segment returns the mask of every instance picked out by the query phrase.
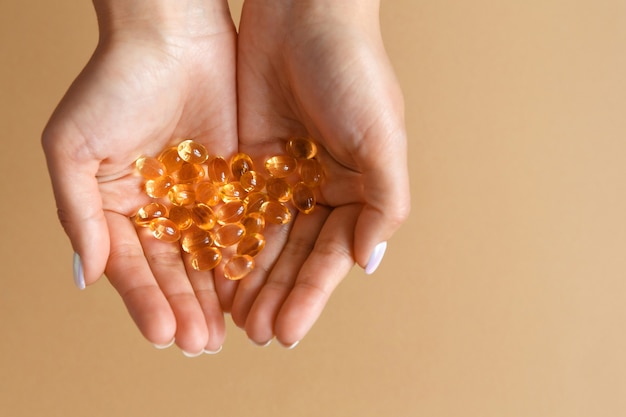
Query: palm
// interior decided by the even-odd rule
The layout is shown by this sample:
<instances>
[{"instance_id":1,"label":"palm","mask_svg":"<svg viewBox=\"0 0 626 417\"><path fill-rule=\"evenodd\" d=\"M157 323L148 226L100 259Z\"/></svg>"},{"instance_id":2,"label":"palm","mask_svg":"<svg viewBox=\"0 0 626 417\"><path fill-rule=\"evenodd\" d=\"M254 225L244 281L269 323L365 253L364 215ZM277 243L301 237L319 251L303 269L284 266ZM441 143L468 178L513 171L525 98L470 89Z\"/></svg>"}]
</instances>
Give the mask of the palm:
<instances>
[{"instance_id":1,"label":"palm","mask_svg":"<svg viewBox=\"0 0 626 417\"><path fill-rule=\"evenodd\" d=\"M402 107L397 103L380 103L379 89L384 87L397 88L384 65L387 61L382 49L372 48L371 40L359 38L360 32L313 20L290 26L289 20L281 21L275 17L281 14L252 4L243 10L239 40L238 72L240 148L253 155L266 155L281 151L281 141L276 139L299 135L312 135L321 149L320 160L325 167L326 179L318 194L318 207L310 216L297 216L290 231L272 231L271 247L260 260L263 264L250 278L230 288L233 318L256 341L261 343L276 335L281 342L289 345L303 337L320 313L330 294L355 262L354 244L356 221L366 205L368 176L365 172L370 159L377 155L368 144L361 142L381 119L389 116L388 109ZM399 98L386 92L382 97L391 96L390 101ZM372 83L360 86L358 82Z\"/></svg>"}]
</instances>

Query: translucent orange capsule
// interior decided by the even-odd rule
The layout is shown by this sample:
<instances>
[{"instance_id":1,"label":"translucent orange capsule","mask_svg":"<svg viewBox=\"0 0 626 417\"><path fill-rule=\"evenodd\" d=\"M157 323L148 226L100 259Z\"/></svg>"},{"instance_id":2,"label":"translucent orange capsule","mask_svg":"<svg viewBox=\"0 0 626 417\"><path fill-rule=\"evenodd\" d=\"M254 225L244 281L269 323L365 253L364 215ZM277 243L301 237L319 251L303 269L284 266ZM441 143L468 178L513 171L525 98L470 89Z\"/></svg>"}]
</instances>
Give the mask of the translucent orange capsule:
<instances>
[{"instance_id":1,"label":"translucent orange capsule","mask_svg":"<svg viewBox=\"0 0 626 417\"><path fill-rule=\"evenodd\" d=\"M206 271L211 270L218 266L222 259L221 251L217 248L213 247L207 247L194 252L193 252L191 260L192 267L196 270L201 271Z\"/></svg>"},{"instance_id":2,"label":"translucent orange capsule","mask_svg":"<svg viewBox=\"0 0 626 417\"><path fill-rule=\"evenodd\" d=\"M259 173L255 171L251 170L243 174L240 178L240 183L245 190L249 192L261 191L265 186L266 181L264 177Z\"/></svg>"},{"instance_id":3,"label":"translucent orange capsule","mask_svg":"<svg viewBox=\"0 0 626 417\"><path fill-rule=\"evenodd\" d=\"M166 196L171 188L174 184L174 180L168 175L166 175L161 177L151 180L146 181L145 186L145 190L147 195L153 198L162 198Z\"/></svg>"},{"instance_id":4,"label":"translucent orange capsule","mask_svg":"<svg viewBox=\"0 0 626 417\"><path fill-rule=\"evenodd\" d=\"M246 230L246 235L250 235L260 233L264 230L265 226L265 218L263 214L259 212L248 213L248 215L242 219L241 223Z\"/></svg>"},{"instance_id":5,"label":"translucent orange capsule","mask_svg":"<svg viewBox=\"0 0 626 417\"><path fill-rule=\"evenodd\" d=\"M177 147L170 147L165 149L161 152L157 158L164 166L168 174L171 174L177 171L181 167L184 162L178 153Z\"/></svg>"},{"instance_id":6,"label":"translucent orange capsule","mask_svg":"<svg viewBox=\"0 0 626 417\"><path fill-rule=\"evenodd\" d=\"M231 159L230 168L234 179L238 181L240 180L242 175L246 173L253 170L253 164L252 160L248 154L242 153L238 153Z\"/></svg>"},{"instance_id":7,"label":"translucent orange capsule","mask_svg":"<svg viewBox=\"0 0 626 417\"><path fill-rule=\"evenodd\" d=\"M250 235L246 235L239 243L237 247L237 255L248 255L253 257L262 251L265 245L265 238L260 234L254 234Z\"/></svg>"},{"instance_id":8,"label":"translucent orange capsule","mask_svg":"<svg viewBox=\"0 0 626 417\"><path fill-rule=\"evenodd\" d=\"M301 137L297 137L289 140L287 144L286 149L287 153L295 158L300 159L310 159L314 157L317 153L317 147L313 141L307 138Z\"/></svg>"},{"instance_id":9,"label":"translucent orange capsule","mask_svg":"<svg viewBox=\"0 0 626 417\"><path fill-rule=\"evenodd\" d=\"M234 223L238 222L242 220L246 213L246 206L244 202L240 201L233 201L225 203L221 206L215 211L215 215L218 223L221 224Z\"/></svg>"},{"instance_id":10,"label":"translucent orange capsule","mask_svg":"<svg viewBox=\"0 0 626 417\"><path fill-rule=\"evenodd\" d=\"M215 157L209 162L208 167L208 175L211 180L212 181L219 184L223 184L227 182L230 176L230 169L229 165L225 159L221 157Z\"/></svg>"},{"instance_id":11,"label":"translucent orange capsule","mask_svg":"<svg viewBox=\"0 0 626 417\"><path fill-rule=\"evenodd\" d=\"M172 204L180 206L193 204L195 200L195 191L193 186L189 184L174 184L171 188L167 194L168 198Z\"/></svg>"},{"instance_id":12,"label":"translucent orange capsule","mask_svg":"<svg viewBox=\"0 0 626 417\"><path fill-rule=\"evenodd\" d=\"M307 160L301 161L299 169L300 173L301 181L311 187L316 187L320 185L322 181L323 177L323 169L320 163L317 160L309 159Z\"/></svg>"},{"instance_id":13,"label":"translucent orange capsule","mask_svg":"<svg viewBox=\"0 0 626 417\"><path fill-rule=\"evenodd\" d=\"M254 269L255 263L254 259L248 255L235 255L225 264L224 269L224 276L228 279L233 280L237 280L241 279L251 272Z\"/></svg>"},{"instance_id":14,"label":"translucent orange capsule","mask_svg":"<svg viewBox=\"0 0 626 417\"><path fill-rule=\"evenodd\" d=\"M264 214L266 221L271 223L278 224L287 224L291 219L291 214L289 210L286 205L277 201L271 200L264 203L261 208L261 212Z\"/></svg>"},{"instance_id":15,"label":"translucent orange capsule","mask_svg":"<svg viewBox=\"0 0 626 417\"><path fill-rule=\"evenodd\" d=\"M269 197L278 201L283 202L289 201L292 192L290 186L285 179L281 178L276 178L272 177L267 179L266 186L266 191Z\"/></svg>"},{"instance_id":16,"label":"translucent orange capsule","mask_svg":"<svg viewBox=\"0 0 626 417\"><path fill-rule=\"evenodd\" d=\"M290 156L286 155L278 155L268 158L265 162L265 167L268 172L273 176L279 178L283 178L288 176L296 170L297 164L296 159Z\"/></svg>"},{"instance_id":17,"label":"translucent orange capsule","mask_svg":"<svg viewBox=\"0 0 626 417\"><path fill-rule=\"evenodd\" d=\"M214 239L214 232L207 230L203 230L194 225L181 233L181 247L184 251L188 253L192 253L201 249L209 247L213 245Z\"/></svg>"},{"instance_id":18,"label":"translucent orange capsule","mask_svg":"<svg viewBox=\"0 0 626 417\"><path fill-rule=\"evenodd\" d=\"M168 219L163 217L158 218L154 219L150 222L149 226L152 233L157 239L167 242L177 242L180 238L180 232L176 226L172 221Z\"/></svg>"},{"instance_id":19,"label":"translucent orange capsule","mask_svg":"<svg viewBox=\"0 0 626 417\"><path fill-rule=\"evenodd\" d=\"M228 202L232 201L243 200L247 194L246 190L242 186L240 182L236 181L232 181L221 186L219 191L222 202Z\"/></svg>"},{"instance_id":20,"label":"translucent orange capsule","mask_svg":"<svg viewBox=\"0 0 626 417\"><path fill-rule=\"evenodd\" d=\"M262 205L266 202L270 200L266 193L258 192L248 194L248 195L244 200L245 204L246 202L247 213L260 212Z\"/></svg>"},{"instance_id":21,"label":"translucent orange capsule","mask_svg":"<svg viewBox=\"0 0 626 417\"><path fill-rule=\"evenodd\" d=\"M216 223L216 217L213 211L209 206L202 203L198 203L191 208L191 216L195 225L201 229L205 230L209 230L213 228Z\"/></svg>"},{"instance_id":22,"label":"translucent orange capsule","mask_svg":"<svg viewBox=\"0 0 626 417\"><path fill-rule=\"evenodd\" d=\"M159 217L167 217L168 213L168 210L166 206L160 203L152 202L140 208L134 218L135 223L140 226L144 227L148 227L151 221L152 220Z\"/></svg>"},{"instance_id":23,"label":"translucent orange capsule","mask_svg":"<svg viewBox=\"0 0 626 417\"><path fill-rule=\"evenodd\" d=\"M177 151L181 159L186 162L194 164L201 164L205 162L208 157L208 153L205 147L201 144L190 139L182 142L177 146Z\"/></svg>"},{"instance_id":24,"label":"translucent orange capsule","mask_svg":"<svg viewBox=\"0 0 626 417\"><path fill-rule=\"evenodd\" d=\"M220 226L215 232L214 239L214 245L221 247L227 247L232 246L238 243L244 237L245 233L245 228L239 223L233 223Z\"/></svg>"},{"instance_id":25,"label":"translucent orange capsule","mask_svg":"<svg viewBox=\"0 0 626 417\"><path fill-rule=\"evenodd\" d=\"M152 157L148 157L144 156L139 158L135 161L135 165L137 170L142 177L146 179L156 179L165 175L166 170L164 165L157 159Z\"/></svg>"},{"instance_id":26,"label":"translucent orange capsule","mask_svg":"<svg viewBox=\"0 0 626 417\"><path fill-rule=\"evenodd\" d=\"M316 199L315 194L312 188L302 182L298 182L298 183L294 185L293 190L292 201L295 207L302 213L307 214L311 212L314 208L316 203Z\"/></svg>"},{"instance_id":27,"label":"translucent orange capsule","mask_svg":"<svg viewBox=\"0 0 626 417\"><path fill-rule=\"evenodd\" d=\"M185 162L185 163L181 165L180 169L173 174L174 180L178 183L196 183L202 180L205 176L205 172L203 166L198 164L193 164Z\"/></svg>"},{"instance_id":28,"label":"translucent orange capsule","mask_svg":"<svg viewBox=\"0 0 626 417\"><path fill-rule=\"evenodd\" d=\"M203 203L209 206L215 206L220 202L220 198L219 187L211 182L204 181L197 184L195 191L196 195L196 201Z\"/></svg>"},{"instance_id":29,"label":"translucent orange capsule","mask_svg":"<svg viewBox=\"0 0 626 417\"><path fill-rule=\"evenodd\" d=\"M172 206L169 211L169 215L167 217L176 225L179 230L185 230L189 228L193 223L191 212L187 208L180 206Z\"/></svg>"}]
</instances>

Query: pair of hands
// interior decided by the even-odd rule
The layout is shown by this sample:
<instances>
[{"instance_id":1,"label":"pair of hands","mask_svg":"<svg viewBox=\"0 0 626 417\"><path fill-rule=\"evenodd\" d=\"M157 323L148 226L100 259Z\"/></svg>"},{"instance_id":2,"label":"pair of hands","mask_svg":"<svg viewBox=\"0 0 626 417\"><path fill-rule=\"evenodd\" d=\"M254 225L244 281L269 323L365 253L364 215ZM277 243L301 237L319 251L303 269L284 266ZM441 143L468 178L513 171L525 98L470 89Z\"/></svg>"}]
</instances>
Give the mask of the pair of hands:
<instances>
[{"instance_id":1,"label":"pair of hands","mask_svg":"<svg viewBox=\"0 0 626 417\"><path fill-rule=\"evenodd\" d=\"M372 269L385 243L408 215L409 197L402 95L385 52L378 27L378 2L295 1L246 0L237 34L225 0L193 0L182 6L143 0L95 0L101 37L94 55L63 98L44 131L43 141L61 222L76 252L78 286L85 287L105 274L121 296L142 334L155 345L166 345L173 340L187 355L219 351L225 338L225 311L253 342L262 345L275 338L287 347L301 340L319 316L330 294L355 263ZM282 139L295 135L310 135L317 142L326 177L314 212L296 217L289 227L268 231L266 249L258 256L256 269L242 281L225 280L219 269L209 273L194 271L177 246L153 239L145 229L136 229L129 218L144 201L132 164L140 154L154 155L180 138L191 138L204 144L211 154L229 156L238 151L259 156L281 152Z\"/></svg>"}]
</instances>

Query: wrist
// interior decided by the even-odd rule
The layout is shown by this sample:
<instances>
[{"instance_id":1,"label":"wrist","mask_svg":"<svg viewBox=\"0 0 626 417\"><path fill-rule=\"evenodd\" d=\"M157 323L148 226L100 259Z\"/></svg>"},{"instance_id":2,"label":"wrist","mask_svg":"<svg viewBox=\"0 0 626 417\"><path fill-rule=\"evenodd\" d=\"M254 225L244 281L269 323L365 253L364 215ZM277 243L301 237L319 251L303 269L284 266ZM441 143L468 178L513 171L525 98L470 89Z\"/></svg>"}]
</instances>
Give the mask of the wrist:
<instances>
[{"instance_id":1,"label":"wrist","mask_svg":"<svg viewBox=\"0 0 626 417\"><path fill-rule=\"evenodd\" d=\"M106 38L116 35L127 34L134 37L156 38L171 37L199 37L230 30L233 26L226 0L191 0L187 1L167 0L94 0L94 5L98 19L98 23L101 37Z\"/></svg>"}]
</instances>

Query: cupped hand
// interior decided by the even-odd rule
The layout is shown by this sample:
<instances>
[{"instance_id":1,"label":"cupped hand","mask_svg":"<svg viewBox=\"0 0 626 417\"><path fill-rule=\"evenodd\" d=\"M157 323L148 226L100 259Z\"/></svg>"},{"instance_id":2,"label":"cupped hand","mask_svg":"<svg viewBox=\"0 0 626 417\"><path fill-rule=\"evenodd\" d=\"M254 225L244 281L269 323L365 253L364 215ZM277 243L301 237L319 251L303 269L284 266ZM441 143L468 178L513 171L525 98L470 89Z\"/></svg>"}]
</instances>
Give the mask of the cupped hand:
<instances>
[{"instance_id":1,"label":"cupped hand","mask_svg":"<svg viewBox=\"0 0 626 417\"><path fill-rule=\"evenodd\" d=\"M235 323L244 329L253 342L263 345L275 337L285 346L291 346L302 339L320 315L331 293L356 262L370 273L376 268L388 240L408 215L410 203L408 183L406 145L402 94L384 49L378 24L378 1L348 2L325 1L309 2L249 0L244 5L238 41L238 101L240 150L261 158L283 151L284 139L294 136L311 136L320 148L319 158L325 169L325 181L317 192L317 208L309 215L296 214L289 227L267 229L267 247L258 257L256 269L245 279L235 283L217 280L218 290L224 307L230 310Z\"/></svg>"},{"instance_id":2,"label":"cupped hand","mask_svg":"<svg viewBox=\"0 0 626 417\"><path fill-rule=\"evenodd\" d=\"M108 7L98 7L101 38L94 55L68 91L51 118L43 134L43 142L57 203L59 218L77 254L77 286L91 285L104 273L120 294L139 329L149 341L157 345L165 345L174 340L183 351L190 354L220 350L225 334L224 318L211 274L190 269L178 246L151 238L147 229L137 229L129 218L147 201L137 176L133 173L134 161L142 154L154 155L183 138L192 138L202 143L212 152L227 155L237 150L235 63L236 53L236 33L228 12L227 3L204 10L195 8L194 18L201 17L199 24L186 17L182 26L166 19L163 23L151 18L107 17Z\"/></svg>"}]
</instances>

